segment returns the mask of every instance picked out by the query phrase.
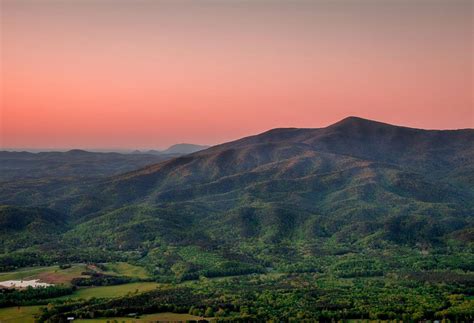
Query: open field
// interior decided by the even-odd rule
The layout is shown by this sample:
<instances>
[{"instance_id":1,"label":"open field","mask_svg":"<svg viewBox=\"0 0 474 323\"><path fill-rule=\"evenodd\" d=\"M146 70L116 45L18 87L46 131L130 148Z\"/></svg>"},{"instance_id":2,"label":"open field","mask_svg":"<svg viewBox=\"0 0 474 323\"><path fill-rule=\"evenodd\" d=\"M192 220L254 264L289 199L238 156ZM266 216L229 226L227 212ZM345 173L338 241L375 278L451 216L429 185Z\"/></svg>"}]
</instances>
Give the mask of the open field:
<instances>
[{"instance_id":1,"label":"open field","mask_svg":"<svg viewBox=\"0 0 474 323\"><path fill-rule=\"evenodd\" d=\"M103 274L117 275L137 278L142 279L146 279L150 277L146 270L142 267L137 266L123 262L119 262L115 263L107 263L105 266L107 267Z\"/></svg>"},{"instance_id":2,"label":"open field","mask_svg":"<svg viewBox=\"0 0 474 323\"><path fill-rule=\"evenodd\" d=\"M196 316L188 314L183 314L171 313L167 312L165 313L160 313L154 314L144 315L137 319L138 318L119 317L105 318L89 319L77 320L74 322L91 323L99 323L114 322L115 319L117 322L136 323L161 322L184 322L188 320L196 320L203 319L203 317Z\"/></svg>"},{"instance_id":3,"label":"open field","mask_svg":"<svg viewBox=\"0 0 474 323\"><path fill-rule=\"evenodd\" d=\"M97 267L84 264L73 264L70 268L62 269L57 266L33 267L24 268L9 272L4 272L0 273L0 281L17 280L30 280L37 279L41 282L58 285L59 284L69 284L73 278L86 276L81 275L83 272L91 270L101 272L110 275L124 276L141 279L147 279L149 276L145 269L141 267L122 262L105 264L107 270L103 271Z\"/></svg>"},{"instance_id":4,"label":"open field","mask_svg":"<svg viewBox=\"0 0 474 323\"><path fill-rule=\"evenodd\" d=\"M116 319L118 322L135 323L143 323L153 321L153 322L160 321L177 322L181 321L202 319L202 317L186 314L171 313L167 312L165 313L160 313L144 315L139 318L119 317L102 318L92 319L86 319L76 320L75 322L93 323L112 322ZM40 306L25 306L20 308L12 307L4 308L0 309L0 323L34 323L34 315L39 312Z\"/></svg>"},{"instance_id":5,"label":"open field","mask_svg":"<svg viewBox=\"0 0 474 323\"><path fill-rule=\"evenodd\" d=\"M0 323L34 323L34 315L39 312L40 306L23 306L21 307L14 307L0 308Z\"/></svg>"},{"instance_id":6,"label":"open field","mask_svg":"<svg viewBox=\"0 0 474 323\"><path fill-rule=\"evenodd\" d=\"M80 288L71 295L51 299L52 302L56 300L75 299L89 299L93 297L98 298L111 298L123 296L129 294L139 293L155 289L160 284L152 282L139 282L135 283L132 283L120 285L95 287ZM40 306L22 306L20 307L14 307L0 308L0 323L27 323L34 322L34 314L38 314ZM34 275L40 273L50 273L50 270L56 270L53 268L49 267L45 267L34 270L30 269L21 271L21 273L9 273L10 277L16 274L21 275L18 277L22 277L25 275ZM121 323L124 320L120 320Z\"/></svg>"},{"instance_id":7,"label":"open field","mask_svg":"<svg viewBox=\"0 0 474 323\"><path fill-rule=\"evenodd\" d=\"M138 282L126 284L109 286L93 287L81 288L79 289L71 295L64 296L56 299L88 299L93 297L98 298L111 298L123 296L129 294L139 293L155 289L160 284L153 282Z\"/></svg>"},{"instance_id":8,"label":"open field","mask_svg":"<svg viewBox=\"0 0 474 323\"><path fill-rule=\"evenodd\" d=\"M80 277L82 272L86 270L86 264L74 264L71 268L61 269L57 266L37 267L32 267L16 270L16 271L0 273L0 281L13 280L27 280L38 279L42 282L53 284L66 284L70 282L73 278Z\"/></svg>"},{"instance_id":9,"label":"open field","mask_svg":"<svg viewBox=\"0 0 474 323\"><path fill-rule=\"evenodd\" d=\"M78 290L71 295L53 299L51 301L57 300L74 299L89 299L93 297L98 298L111 298L123 296L129 294L139 293L155 289L159 284L152 282L138 282L127 284L110 286L82 288ZM20 307L14 307L0 308L0 323L27 323L34 322L34 314L38 313L40 306L22 306ZM119 322L123 322L122 318ZM106 322L107 320L102 321Z\"/></svg>"}]
</instances>

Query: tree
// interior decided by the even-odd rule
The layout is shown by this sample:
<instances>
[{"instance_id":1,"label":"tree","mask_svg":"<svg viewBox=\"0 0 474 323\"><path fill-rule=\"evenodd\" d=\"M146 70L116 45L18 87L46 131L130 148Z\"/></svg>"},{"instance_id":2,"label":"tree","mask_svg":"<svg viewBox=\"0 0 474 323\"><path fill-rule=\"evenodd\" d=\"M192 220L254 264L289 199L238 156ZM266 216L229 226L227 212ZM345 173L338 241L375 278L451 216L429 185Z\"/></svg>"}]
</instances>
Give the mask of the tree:
<instances>
[{"instance_id":1,"label":"tree","mask_svg":"<svg viewBox=\"0 0 474 323\"><path fill-rule=\"evenodd\" d=\"M219 308L217 312L216 311L215 316L222 317L220 316L224 316L226 315L226 311L224 310L225 309Z\"/></svg>"},{"instance_id":2,"label":"tree","mask_svg":"<svg viewBox=\"0 0 474 323\"><path fill-rule=\"evenodd\" d=\"M207 307L207 308L204 315L207 317L212 317L214 316L214 312L213 308L209 307Z\"/></svg>"}]
</instances>

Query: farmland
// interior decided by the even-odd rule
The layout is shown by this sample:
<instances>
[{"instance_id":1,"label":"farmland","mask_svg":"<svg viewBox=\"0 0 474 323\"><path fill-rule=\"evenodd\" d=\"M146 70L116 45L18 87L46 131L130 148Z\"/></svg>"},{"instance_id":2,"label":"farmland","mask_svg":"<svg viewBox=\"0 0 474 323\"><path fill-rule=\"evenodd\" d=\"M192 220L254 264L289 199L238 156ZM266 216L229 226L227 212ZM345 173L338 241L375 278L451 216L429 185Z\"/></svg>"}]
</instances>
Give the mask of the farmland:
<instances>
[{"instance_id":1,"label":"farmland","mask_svg":"<svg viewBox=\"0 0 474 323\"><path fill-rule=\"evenodd\" d=\"M2 274L3 277L34 277L55 274L80 275L63 284L69 286L87 273L101 277L123 277L128 274L135 281L107 286L85 286L75 287L70 294L52 298L40 299L28 305L42 305L44 311L37 307L8 307L0 311L0 319L32 319L35 313L43 320L50 318L56 321L59 317L74 316L87 322L126 321L129 314L138 313L143 321L149 313L162 313L152 319L172 320L163 313L176 313L176 318L189 318L189 314L195 317L253 318L280 317L287 314L300 319L349 319L353 318L376 319L393 319L402 316L406 319L418 319L427 317L463 320L473 316L474 300L469 295L474 278L470 272L462 269L472 263L470 255L464 254L465 262L453 262L453 258L436 255L409 255L400 251L393 254L359 256L352 254L321 257L317 271L304 271L307 265L301 260L290 266L283 263L266 273L261 273L214 277L201 276L196 279L178 280L166 283L158 283L150 280L148 272L138 266L126 263L76 264L64 269L54 266L34 269L30 268ZM222 260L207 253L196 253L194 257L188 248L180 253L190 261L204 264L216 260L215 266L220 266ZM409 270L423 265L424 270Z\"/></svg>"},{"instance_id":2,"label":"farmland","mask_svg":"<svg viewBox=\"0 0 474 323\"><path fill-rule=\"evenodd\" d=\"M16 280L37 279L41 281L67 287L71 286L75 279L87 277L88 273L98 273L115 276L126 276L136 280L149 278L147 272L141 267L121 262L123 263L111 263L102 265L102 269L94 265L78 264L69 265L62 268L59 266L49 266L33 268L24 268L9 272L0 273L0 280ZM121 297L127 295L133 295L143 292L152 290L159 286L156 282L137 281L135 282L110 286L91 286L75 288L71 294L44 300L38 299L38 303L45 305L51 303L82 299L99 298L108 298ZM0 322L34 322L34 314L40 314L40 306L16 306L12 307L0 308Z\"/></svg>"},{"instance_id":3,"label":"farmland","mask_svg":"<svg viewBox=\"0 0 474 323\"><path fill-rule=\"evenodd\" d=\"M39 306L21 306L23 307L18 307L0 308L0 323L33 323L35 320L34 315L39 312Z\"/></svg>"},{"instance_id":4,"label":"farmland","mask_svg":"<svg viewBox=\"0 0 474 323\"><path fill-rule=\"evenodd\" d=\"M134 323L140 323L157 322L155 321L164 322L183 322L189 320L198 320L204 317L187 314L169 313L158 313L156 314L152 314L140 316L140 318L120 317L103 318L91 319L80 319L75 322L82 323L99 323L114 322L115 319L117 322Z\"/></svg>"},{"instance_id":5,"label":"farmland","mask_svg":"<svg viewBox=\"0 0 474 323\"><path fill-rule=\"evenodd\" d=\"M138 282L134 283L124 284L119 285L95 287L79 288L71 295L64 296L60 298L57 298L57 300L76 299L89 299L94 297L97 298L108 298L119 297L124 296L128 294L136 294L138 293L152 290L159 286L159 284L152 282Z\"/></svg>"},{"instance_id":6,"label":"farmland","mask_svg":"<svg viewBox=\"0 0 474 323\"><path fill-rule=\"evenodd\" d=\"M125 262L117 262L115 263L108 263L105 265L105 269L104 273L106 274L119 275L137 278L140 279L146 279L151 277L146 270L142 267L129 264Z\"/></svg>"},{"instance_id":7,"label":"farmland","mask_svg":"<svg viewBox=\"0 0 474 323\"><path fill-rule=\"evenodd\" d=\"M19 280L38 279L43 282L54 284L66 284L70 282L73 278L80 277L82 272L86 271L86 265L82 264L77 264L70 267L71 268L62 269L58 266L34 267L28 268L24 268L9 272L0 273L0 281L11 280Z\"/></svg>"}]
</instances>

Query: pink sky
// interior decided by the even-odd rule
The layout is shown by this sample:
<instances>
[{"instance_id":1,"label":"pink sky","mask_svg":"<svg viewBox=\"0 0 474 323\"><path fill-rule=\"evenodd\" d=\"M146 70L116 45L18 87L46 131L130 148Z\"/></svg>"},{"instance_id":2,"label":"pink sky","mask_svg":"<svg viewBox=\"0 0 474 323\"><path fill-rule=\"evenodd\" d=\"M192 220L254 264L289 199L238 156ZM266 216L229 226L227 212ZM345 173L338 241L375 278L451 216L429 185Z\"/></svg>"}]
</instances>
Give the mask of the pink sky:
<instances>
[{"instance_id":1,"label":"pink sky","mask_svg":"<svg viewBox=\"0 0 474 323\"><path fill-rule=\"evenodd\" d=\"M322 127L351 115L414 127L446 129L474 128L473 77L473 5L470 0L460 1L388 1L358 0L314 1L230 1L72 0L1 0L1 69L0 148L159 148L181 142L215 144L278 127Z\"/></svg>"}]
</instances>

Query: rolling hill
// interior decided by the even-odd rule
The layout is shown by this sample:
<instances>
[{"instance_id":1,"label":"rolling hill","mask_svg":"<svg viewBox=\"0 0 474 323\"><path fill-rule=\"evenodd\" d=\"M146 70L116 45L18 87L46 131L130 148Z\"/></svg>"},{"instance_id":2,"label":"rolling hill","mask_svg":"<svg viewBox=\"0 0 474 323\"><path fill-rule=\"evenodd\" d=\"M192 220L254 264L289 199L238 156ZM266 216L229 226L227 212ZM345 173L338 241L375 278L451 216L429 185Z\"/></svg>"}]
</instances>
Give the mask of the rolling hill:
<instances>
[{"instance_id":1,"label":"rolling hill","mask_svg":"<svg viewBox=\"0 0 474 323\"><path fill-rule=\"evenodd\" d=\"M20 152L12 151L0 151L0 181L48 178L92 178L115 175L140 168L170 158L169 156L158 156L150 154L143 154L139 156L132 154L91 152L77 149L64 152L57 151L33 153L24 151Z\"/></svg>"},{"instance_id":2,"label":"rolling hill","mask_svg":"<svg viewBox=\"0 0 474 323\"><path fill-rule=\"evenodd\" d=\"M0 250L6 253L19 249L40 244L44 244L56 239L58 235L66 231L67 227L67 222L65 216L57 212L48 209L31 207L0 206Z\"/></svg>"},{"instance_id":3,"label":"rolling hill","mask_svg":"<svg viewBox=\"0 0 474 323\"><path fill-rule=\"evenodd\" d=\"M59 151L39 152L35 153L24 151L0 151L0 181L41 179L50 178L76 178L85 179L111 176L138 169L162 161L174 158L208 148L208 146L204 146L191 144L176 144L163 151L157 151L153 150L146 152L137 151L132 153L104 152L93 152L79 149L75 149L63 152Z\"/></svg>"}]
</instances>

